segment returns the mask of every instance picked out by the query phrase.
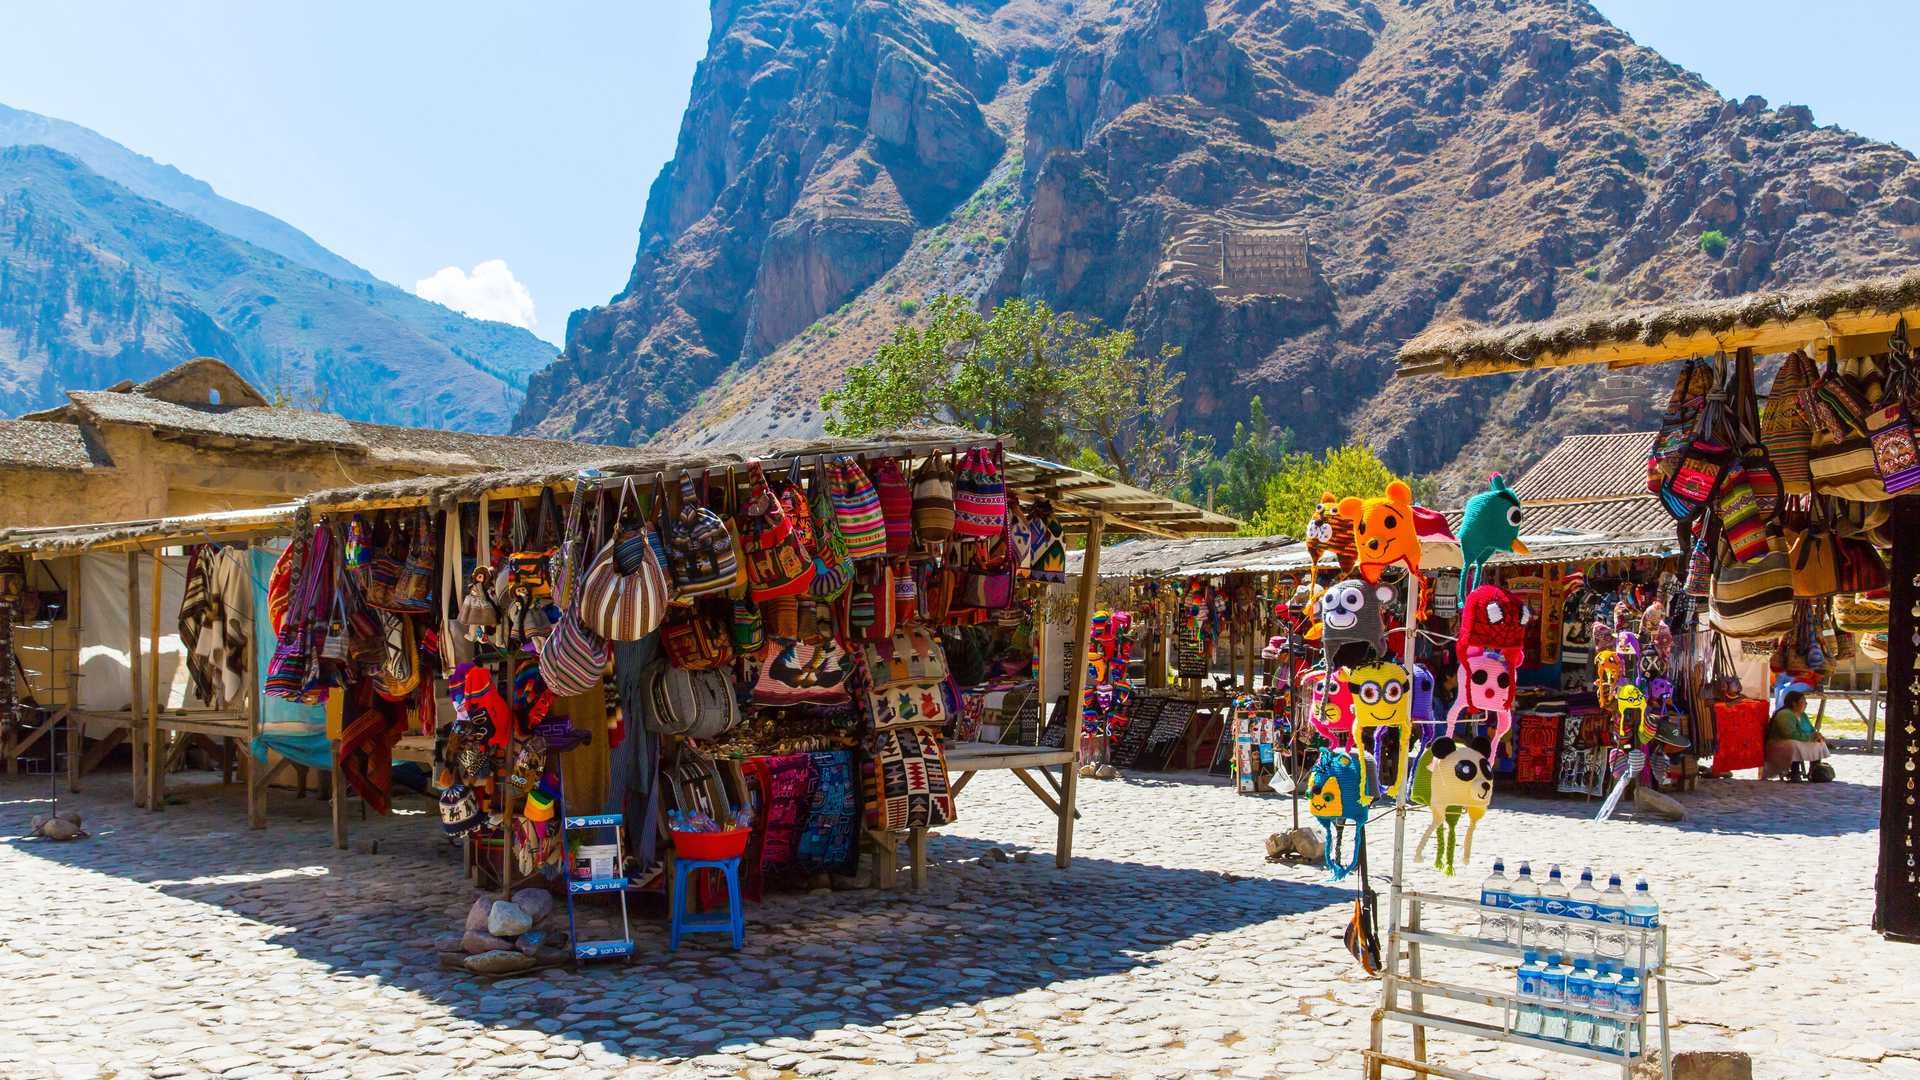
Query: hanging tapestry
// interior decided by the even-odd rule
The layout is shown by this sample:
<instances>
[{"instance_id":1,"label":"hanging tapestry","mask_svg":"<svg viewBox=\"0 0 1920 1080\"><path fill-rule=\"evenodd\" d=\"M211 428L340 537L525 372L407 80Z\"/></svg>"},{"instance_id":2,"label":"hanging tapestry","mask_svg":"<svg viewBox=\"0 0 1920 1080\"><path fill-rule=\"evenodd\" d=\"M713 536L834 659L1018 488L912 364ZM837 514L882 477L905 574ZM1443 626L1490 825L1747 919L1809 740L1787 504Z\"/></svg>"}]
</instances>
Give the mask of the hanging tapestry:
<instances>
[{"instance_id":1,"label":"hanging tapestry","mask_svg":"<svg viewBox=\"0 0 1920 1080\"><path fill-rule=\"evenodd\" d=\"M859 800L855 785L852 750L815 751L809 755L810 775L807 811L798 846L799 861L804 869L852 873L857 858L856 827L859 811Z\"/></svg>"},{"instance_id":2,"label":"hanging tapestry","mask_svg":"<svg viewBox=\"0 0 1920 1080\"><path fill-rule=\"evenodd\" d=\"M892 831L911 828L946 825L954 819L942 741L937 733L923 729L909 728L876 732L869 741L866 766L866 815L868 828Z\"/></svg>"}]
</instances>

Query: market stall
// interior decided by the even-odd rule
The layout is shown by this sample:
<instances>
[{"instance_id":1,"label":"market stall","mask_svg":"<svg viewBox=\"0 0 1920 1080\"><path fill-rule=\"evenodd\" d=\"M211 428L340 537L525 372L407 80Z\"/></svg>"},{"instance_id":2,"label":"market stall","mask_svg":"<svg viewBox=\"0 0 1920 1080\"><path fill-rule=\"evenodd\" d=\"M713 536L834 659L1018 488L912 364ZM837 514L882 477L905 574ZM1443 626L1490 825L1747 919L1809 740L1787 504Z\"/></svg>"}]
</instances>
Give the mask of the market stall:
<instances>
[{"instance_id":1,"label":"market stall","mask_svg":"<svg viewBox=\"0 0 1920 1080\"><path fill-rule=\"evenodd\" d=\"M27 683L37 721L19 753L64 728L68 789L78 792L82 777L122 743L130 745L135 804L157 810L165 804L165 777L193 744L215 750L226 782L243 773L249 781L249 817L263 825L266 770L254 769L247 750L260 734L260 708L251 669L253 584L248 544L288 531L298 510L292 503L266 507L133 522L11 529L0 533L0 551L20 560L35 620L27 626L36 644L18 654L34 661Z\"/></svg>"},{"instance_id":2,"label":"market stall","mask_svg":"<svg viewBox=\"0 0 1920 1080\"><path fill-rule=\"evenodd\" d=\"M1895 539L1920 535L1920 463L1909 417L1920 403L1912 369L1911 329L1920 325L1920 274L1806 290L1602 312L1496 329L1457 327L1424 334L1400 352L1400 375L1464 377L1600 363L1615 367L1678 363L1673 393L1649 462L1649 485L1674 511L1676 542L1688 551L1688 591L1705 623L1734 640L1768 643L1787 685L1816 683L1829 643L1840 649L1843 632L1863 651L1885 653L1889 674L1883 800L1874 926L1892 940L1920 941L1920 875L1914 849L1920 834L1912 777L1920 758L1915 709L1920 690L1915 612L1920 596L1920 553ZM1770 382L1759 377L1758 359L1781 356Z\"/></svg>"},{"instance_id":3,"label":"market stall","mask_svg":"<svg viewBox=\"0 0 1920 1080\"><path fill-rule=\"evenodd\" d=\"M669 865L682 825L747 810L750 858L773 879L825 806L863 824L833 833L838 857L810 866L849 865L862 838L876 851L875 874L889 882L901 847L922 876L927 830L952 819L954 796L982 771L1012 771L1057 818L1056 862L1071 859L1079 725L1069 725L1062 746L982 744L961 723L970 694L1040 683L1047 654L1031 613L1041 589L1064 579L1064 537L1080 533L1095 552L1108 532L1142 532L1163 537L1230 530L1231 520L1049 461L1004 452L990 438L953 430L664 453L595 466L420 480L317 493L305 503L311 522L289 551L293 611L284 624L279 652L292 654L284 625L345 625L349 656L360 606L379 613L389 640L430 641L420 679L361 690L351 661L329 674L327 661L299 677L268 667L269 694L307 696L317 669L330 698L344 697L342 756L359 791L383 780L376 760L428 760L449 832L465 839L469 867L481 881L510 892L522 880L571 863L549 805L620 817L631 840L633 888L648 888L671 876ZM1084 692L1084 671L1064 671L1071 701ZM1092 595L1068 631L1085 639Z\"/></svg>"}]
</instances>

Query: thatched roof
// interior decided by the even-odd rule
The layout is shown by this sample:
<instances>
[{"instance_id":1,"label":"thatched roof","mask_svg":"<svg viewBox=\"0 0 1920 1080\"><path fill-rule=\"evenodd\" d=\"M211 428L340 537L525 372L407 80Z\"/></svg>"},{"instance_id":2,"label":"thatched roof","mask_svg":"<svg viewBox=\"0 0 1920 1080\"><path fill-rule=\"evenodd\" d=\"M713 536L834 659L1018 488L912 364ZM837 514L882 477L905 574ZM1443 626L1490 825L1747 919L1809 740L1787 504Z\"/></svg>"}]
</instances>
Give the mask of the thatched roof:
<instances>
[{"instance_id":1,"label":"thatched roof","mask_svg":"<svg viewBox=\"0 0 1920 1080\"><path fill-rule=\"evenodd\" d=\"M1899 317L1920 322L1920 270L1902 276L1834 284L1814 289L1754 293L1728 298L1575 313L1553 319L1494 328L1461 323L1434 326L1401 348L1398 373L1463 376L1601 362L1623 366L1662 362L1746 347L1758 354L1786 351L1818 338L1887 333Z\"/></svg>"},{"instance_id":2,"label":"thatched roof","mask_svg":"<svg viewBox=\"0 0 1920 1080\"><path fill-rule=\"evenodd\" d=\"M264 406L184 405L131 392L97 391L70 391L67 396L81 416L96 423L144 427L159 432L273 445L291 445L356 450L366 447L348 420L332 414Z\"/></svg>"},{"instance_id":3,"label":"thatched roof","mask_svg":"<svg viewBox=\"0 0 1920 1080\"><path fill-rule=\"evenodd\" d=\"M185 544L260 535L287 535L293 531L303 509L299 503L283 503L263 507L121 522L0 529L0 550L29 553L42 558L82 552L146 546Z\"/></svg>"},{"instance_id":4,"label":"thatched roof","mask_svg":"<svg viewBox=\"0 0 1920 1080\"><path fill-rule=\"evenodd\" d=\"M1249 537L1229 536L1174 539L1140 539L1105 547L1101 552L1099 575L1102 579L1185 576L1190 568L1222 559L1262 552L1293 544L1292 538L1284 536L1265 536ZM1070 575L1078 575L1084 562L1085 550L1068 552L1067 570Z\"/></svg>"},{"instance_id":5,"label":"thatched roof","mask_svg":"<svg viewBox=\"0 0 1920 1080\"><path fill-rule=\"evenodd\" d=\"M75 425L31 420L0 420L0 467L34 468L62 471L80 471L104 462L97 461L80 428Z\"/></svg>"},{"instance_id":6,"label":"thatched roof","mask_svg":"<svg viewBox=\"0 0 1920 1080\"><path fill-rule=\"evenodd\" d=\"M670 481L683 472L718 476L758 459L770 473L797 461L804 466L830 458L869 455L903 455L913 458L995 445L999 438L949 426L883 432L864 438L781 438L729 447L638 448L619 458L595 457L593 447L577 447L577 459L567 464L453 476L426 477L321 491L306 500L319 514L402 506L448 506L482 497L524 497L545 488L573 486L584 473L598 473L601 485L614 485L630 477L649 483L656 477ZM1006 454L1005 483L1026 500L1048 499L1065 525L1084 527L1094 514L1104 515L1115 530L1166 536L1205 535L1235 532L1239 524L1233 519L1085 471L1027 455Z\"/></svg>"}]
</instances>

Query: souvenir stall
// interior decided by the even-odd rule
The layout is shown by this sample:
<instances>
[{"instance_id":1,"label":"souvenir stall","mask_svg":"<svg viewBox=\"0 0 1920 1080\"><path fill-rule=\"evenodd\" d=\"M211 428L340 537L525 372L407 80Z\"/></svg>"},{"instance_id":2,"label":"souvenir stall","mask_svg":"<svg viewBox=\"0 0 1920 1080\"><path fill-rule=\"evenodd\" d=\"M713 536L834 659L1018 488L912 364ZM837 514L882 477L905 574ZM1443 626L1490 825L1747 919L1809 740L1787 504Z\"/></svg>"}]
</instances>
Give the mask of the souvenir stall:
<instances>
[{"instance_id":1,"label":"souvenir stall","mask_svg":"<svg viewBox=\"0 0 1920 1080\"><path fill-rule=\"evenodd\" d=\"M299 507L288 505L104 525L21 528L0 532L0 549L23 558L37 620L30 691L39 717L35 741L63 732L68 789L78 792L82 778L122 743L130 746L135 804L156 811L164 807L166 776L195 745L211 753L228 783L243 774L249 786L249 817L256 828L265 825L265 786L283 764L257 769L248 750L262 734L261 703L253 685L260 644L254 640L254 605L272 558L260 545L291 529Z\"/></svg>"},{"instance_id":2,"label":"souvenir stall","mask_svg":"<svg viewBox=\"0 0 1920 1080\"><path fill-rule=\"evenodd\" d=\"M276 577L287 600L265 693L285 700L344 699L340 753L355 791L385 785L390 758L425 761L433 771L445 830L460 839L475 880L506 895L523 882L590 875L620 892L667 889L681 849L737 845L747 892L853 866L863 845L876 851L875 876L891 884L902 846L922 880L927 830L953 819L956 797L979 771L1010 770L1058 817L1056 862L1068 865L1075 812L1079 724L1056 746L985 744L968 739L970 701L1039 682L1048 650L1033 635L1039 591L1064 578L1064 535L1082 533L1095 551L1107 530L1165 535L1229 531L1232 521L1064 466L1007 452L975 433L944 430L639 457L596 467L397 482L316 494ZM569 835L577 818L584 828L620 828L619 866L588 865L586 838ZM1087 641L1093 594L1081 589L1075 633ZM1070 701L1085 696L1085 668L1066 671Z\"/></svg>"},{"instance_id":3,"label":"souvenir stall","mask_svg":"<svg viewBox=\"0 0 1920 1080\"><path fill-rule=\"evenodd\" d=\"M1096 652L1089 656L1091 689L1082 709L1088 753L1084 769L1104 779L1119 770L1215 767L1217 772L1234 768L1236 746L1259 758L1257 744L1236 740L1233 702L1253 693L1263 668L1271 681L1273 632L1274 590L1290 595L1297 574L1197 573L1193 569L1217 560L1271 550L1292 543L1287 537L1232 537L1184 540L1143 540L1107 548L1102 557L1095 622L1107 631L1095 634ZM1248 783L1264 791L1272 770L1270 743L1262 769L1247 768ZM1069 556L1069 573L1078 575L1081 551Z\"/></svg>"},{"instance_id":4,"label":"souvenir stall","mask_svg":"<svg viewBox=\"0 0 1920 1080\"><path fill-rule=\"evenodd\" d=\"M1775 660L1752 673L1774 685L1817 687L1830 650L1864 646L1878 650L1884 631L1889 675L1880 859L1873 924L1890 939L1920 941L1920 815L1911 782L1920 751L1914 708L1920 693L1913 610L1920 595L1920 554L1893 539L1920 534L1920 461L1910 417L1920 401L1911 336L1920 323L1920 274L1809 290L1589 314L1499 329L1454 328L1425 335L1400 352L1400 374L1462 377L1575 365L1673 365L1673 388L1648 465L1648 484L1675 516L1675 540L1689 555L1683 589L1700 619L1728 642L1752 643ZM1762 376L1763 357L1775 357L1771 381Z\"/></svg>"}]
</instances>

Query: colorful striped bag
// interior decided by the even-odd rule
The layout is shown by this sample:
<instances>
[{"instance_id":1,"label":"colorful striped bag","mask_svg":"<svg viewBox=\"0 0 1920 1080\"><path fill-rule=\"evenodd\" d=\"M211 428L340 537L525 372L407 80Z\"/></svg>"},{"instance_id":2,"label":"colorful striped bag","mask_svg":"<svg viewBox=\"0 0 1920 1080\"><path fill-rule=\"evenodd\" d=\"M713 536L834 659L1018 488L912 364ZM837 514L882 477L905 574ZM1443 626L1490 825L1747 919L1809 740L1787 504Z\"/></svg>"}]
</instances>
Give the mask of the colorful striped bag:
<instances>
[{"instance_id":1,"label":"colorful striped bag","mask_svg":"<svg viewBox=\"0 0 1920 1080\"><path fill-rule=\"evenodd\" d=\"M831 487L830 495L841 537L848 553L855 560L885 557L888 553L888 538L879 495L873 483L857 462L851 459L842 459L830 465Z\"/></svg>"}]
</instances>

